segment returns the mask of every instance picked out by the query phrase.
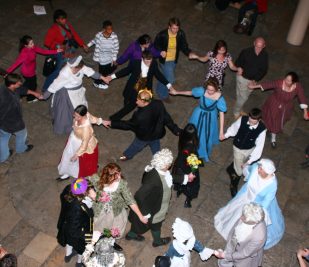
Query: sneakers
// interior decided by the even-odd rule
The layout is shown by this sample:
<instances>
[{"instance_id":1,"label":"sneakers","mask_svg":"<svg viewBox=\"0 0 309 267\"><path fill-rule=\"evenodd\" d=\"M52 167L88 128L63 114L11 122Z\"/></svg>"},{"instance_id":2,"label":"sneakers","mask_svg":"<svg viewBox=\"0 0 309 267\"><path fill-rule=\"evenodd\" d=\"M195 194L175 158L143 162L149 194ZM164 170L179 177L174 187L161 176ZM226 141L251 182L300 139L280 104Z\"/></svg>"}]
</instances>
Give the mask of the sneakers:
<instances>
[{"instance_id":1,"label":"sneakers","mask_svg":"<svg viewBox=\"0 0 309 267\"><path fill-rule=\"evenodd\" d=\"M104 90L108 89L109 86L106 84L98 84L94 82L93 81L93 86L100 89Z\"/></svg>"}]
</instances>

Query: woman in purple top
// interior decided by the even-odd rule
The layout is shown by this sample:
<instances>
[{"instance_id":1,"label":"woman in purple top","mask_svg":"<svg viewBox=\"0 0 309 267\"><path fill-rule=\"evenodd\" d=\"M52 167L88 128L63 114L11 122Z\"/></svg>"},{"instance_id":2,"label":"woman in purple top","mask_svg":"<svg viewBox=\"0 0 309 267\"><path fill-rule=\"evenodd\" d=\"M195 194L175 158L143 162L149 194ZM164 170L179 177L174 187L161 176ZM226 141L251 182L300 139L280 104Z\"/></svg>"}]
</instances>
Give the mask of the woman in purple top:
<instances>
[{"instance_id":1,"label":"woman in purple top","mask_svg":"<svg viewBox=\"0 0 309 267\"><path fill-rule=\"evenodd\" d=\"M122 65L123 64L127 61L137 60L141 60L142 58L142 52L145 50L149 50L153 56L154 57L156 58L161 56L161 57L165 58L166 56L166 52L164 51L158 51L153 45L151 41L151 37L147 34L142 34L136 41L132 42L120 57L116 60L116 64L118 65Z\"/></svg>"},{"instance_id":2,"label":"woman in purple top","mask_svg":"<svg viewBox=\"0 0 309 267\"><path fill-rule=\"evenodd\" d=\"M219 40L215 45L214 50L210 51L204 56L193 55L188 58L193 59L197 59L202 62L209 62L209 66L208 71L206 75L205 80L206 82L210 77L214 77L218 79L220 89L222 90L223 83L224 71L228 65L230 69L234 71L238 71L238 69L233 62L232 59L231 55L227 52L227 45L225 41L223 40Z\"/></svg>"}]
</instances>

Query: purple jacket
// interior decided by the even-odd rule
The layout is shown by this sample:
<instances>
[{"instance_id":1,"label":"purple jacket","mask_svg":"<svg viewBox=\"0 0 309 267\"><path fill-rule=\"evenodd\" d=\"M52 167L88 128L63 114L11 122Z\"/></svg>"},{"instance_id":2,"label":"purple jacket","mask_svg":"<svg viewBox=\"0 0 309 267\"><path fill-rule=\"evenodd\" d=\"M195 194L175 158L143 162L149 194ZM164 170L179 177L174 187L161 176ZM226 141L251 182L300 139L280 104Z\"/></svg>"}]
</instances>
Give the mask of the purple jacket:
<instances>
[{"instance_id":1,"label":"purple jacket","mask_svg":"<svg viewBox=\"0 0 309 267\"><path fill-rule=\"evenodd\" d=\"M129 61L137 60L141 60L142 58L142 52L141 47L137 41L133 42L132 42L124 52L116 61L119 64L117 65L121 65L124 64L126 61L131 60ZM148 49L155 58L161 57L160 56L160 51L156 49L151 43Z\"/></svg>"}]
</instances>

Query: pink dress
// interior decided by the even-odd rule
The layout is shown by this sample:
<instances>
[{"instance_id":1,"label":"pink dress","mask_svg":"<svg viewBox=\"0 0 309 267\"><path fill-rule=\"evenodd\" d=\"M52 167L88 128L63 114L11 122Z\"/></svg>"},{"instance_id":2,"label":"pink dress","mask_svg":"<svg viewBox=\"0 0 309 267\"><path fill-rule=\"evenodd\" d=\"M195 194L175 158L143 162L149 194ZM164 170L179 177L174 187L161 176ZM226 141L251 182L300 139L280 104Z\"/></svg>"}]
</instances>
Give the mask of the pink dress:
<instances>
[{"instance_id":1,"label":"pink dress","mask_svg":"<svg viewBox=\"0 0 309 267\"><path fill-rule=\"evenodd\" d=\"M304 92L303 88L300 83L296 83L296 87L294 91L290 92L283 91L283 79L279 80L260 83L264 90L273 89L274 91L267 99L262 108L262 117L267 129L272 133L276 134L282 131L284 125L291 117L293 110L293 99L297 96L298 100L300 104L307 104L307 101Z\"/></svg>"}]
</instances>

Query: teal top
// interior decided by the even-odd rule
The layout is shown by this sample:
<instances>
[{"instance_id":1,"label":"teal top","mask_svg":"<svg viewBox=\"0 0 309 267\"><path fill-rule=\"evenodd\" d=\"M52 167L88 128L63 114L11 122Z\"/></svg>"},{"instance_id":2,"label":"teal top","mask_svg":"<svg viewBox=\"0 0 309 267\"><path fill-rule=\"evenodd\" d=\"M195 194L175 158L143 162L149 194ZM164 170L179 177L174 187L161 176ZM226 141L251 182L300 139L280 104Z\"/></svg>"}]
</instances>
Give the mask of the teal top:
<instances>
[{"instance_id":1,"label":"teal top","mask_svg":"<svg viewBox=\"0 0 309 267\"><path fill-rule=\"evenodd\" d=\"M94 215L96 218L100 214L103 209L108 212L109 209L112 209L114 216L118 216L122 211L124 209L131 205L136 203L128 187L128 182L123 179L120 180L118 187L114 192L107 192L103 190L99 190L98 186L100 178L97 174L95 174L87 178L91 181L95 188L97 193L97 200L93 204Z\"/></svg>"}]
</instances>

